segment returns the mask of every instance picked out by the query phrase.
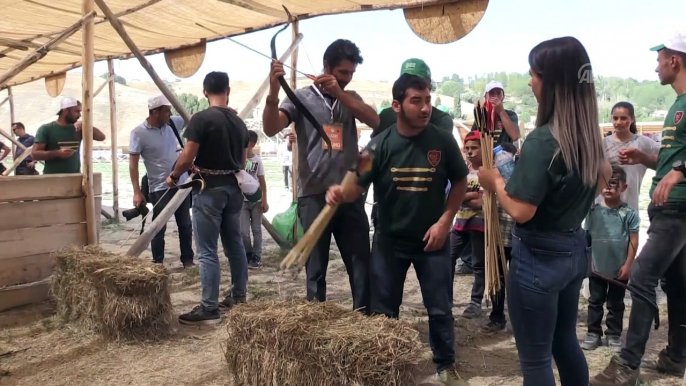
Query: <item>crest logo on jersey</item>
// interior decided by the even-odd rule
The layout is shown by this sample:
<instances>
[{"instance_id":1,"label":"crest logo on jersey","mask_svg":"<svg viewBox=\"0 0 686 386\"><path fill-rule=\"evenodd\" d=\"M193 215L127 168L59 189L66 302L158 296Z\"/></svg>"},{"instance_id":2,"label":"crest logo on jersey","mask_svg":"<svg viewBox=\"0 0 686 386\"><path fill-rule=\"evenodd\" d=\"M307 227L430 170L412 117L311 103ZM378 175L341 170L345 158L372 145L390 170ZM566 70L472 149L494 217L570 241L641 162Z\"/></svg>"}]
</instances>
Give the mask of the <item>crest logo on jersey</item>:
<instances>
[{"instance_id":1,"label":"crest logo on jersey","mask_svg":"<svg viewBox=\"0 0 686 386\"><path fill-rule=\"evenodd\" d=\"M433 167L437 166L441 159L441 151L433 150L432 150L428 152L427 156L428 160Z\"/></svg>"},{"instance_id":2,"label":"crest logo on jersey","mask_svg":"<svg viewBox=\"0 0 686 386\"><path fill-rule=\"evenodd\" d=\"M682 120L684 113L683 111L677 111L675 114L674 119L674 123L675 125L679 123Z\"/></svg>"}]
</instances>

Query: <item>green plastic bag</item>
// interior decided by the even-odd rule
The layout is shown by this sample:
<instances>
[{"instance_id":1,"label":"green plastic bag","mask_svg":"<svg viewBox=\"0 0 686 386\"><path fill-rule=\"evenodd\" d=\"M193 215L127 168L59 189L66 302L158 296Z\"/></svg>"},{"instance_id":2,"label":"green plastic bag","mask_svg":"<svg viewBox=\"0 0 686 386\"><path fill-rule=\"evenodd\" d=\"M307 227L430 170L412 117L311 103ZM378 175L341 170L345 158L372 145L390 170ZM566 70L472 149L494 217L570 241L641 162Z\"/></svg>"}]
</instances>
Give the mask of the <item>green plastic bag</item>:
<instances>
[{"instance_id":1,"label":"green plastic bag","mask_svg":"<svg viewBox=\"0 0 686 386\"><path fill-rule=\"evenodd\" d=\"M294 225L297 220L298 222L298 239L301 239L304 235L304 231L297 214L297 201L292 203L290 207L285 212L275 215L272 221L272 225L275 229L281 238L291 244L295 244L295 239L293 236Z\"/></svg>"}]
</instances>

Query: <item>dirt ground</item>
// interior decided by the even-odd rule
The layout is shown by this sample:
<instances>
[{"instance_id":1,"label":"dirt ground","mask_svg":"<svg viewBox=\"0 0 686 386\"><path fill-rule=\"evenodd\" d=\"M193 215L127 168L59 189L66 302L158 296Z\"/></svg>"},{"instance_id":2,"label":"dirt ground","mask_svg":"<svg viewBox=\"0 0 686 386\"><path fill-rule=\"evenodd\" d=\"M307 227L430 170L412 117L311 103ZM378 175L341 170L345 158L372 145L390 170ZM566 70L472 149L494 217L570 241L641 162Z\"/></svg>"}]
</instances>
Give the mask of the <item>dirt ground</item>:
<instances>
[{"instance_id":1,"label":"dirt ground","mask_svg":"<svg viewBox=\"0 0 686 386\"><path fill-rule=\"evenodd\" d=\"M94 335L63 324L53 315L54 305L47 302L39 305L18 309L0 314L0 385L124 385L151 386L155 385L234 386L223 361L222 347L226 345L226 325L201 328L175 325L176 333L172 338L157 344L107 343ZM499 385L516 386L522 383L517 355L511 330L490 336L479 333L479 326L484 323L490 307L486 307L482 321L468 321L459 316L468 303L473 278L469 276L456 276L454 288L458 363L460 373L474 386ZM249 287L249 300L305 296L304 277L302 273L294 280L275 271L283 254L264 230L263 270L250 272ZM165 263L173 273L172 300L177 314L188 311L198 303L200 296L198 268L183 271L179 261L179 248L175 222L171 219L166 234L166 252ZM415 274L410 271L405 286L405 296L400 317L413 323L421 333L426 349L426 361L416 368L420 385L440 385L432 379L434 370L428 343L428 324ZM352 306L347 276L336 247L332 245L330 266L327 277L329 300L348 308ZM140 220L116 225L104 225L101 234L101 244L110 250L124 252L135 238L127 239ZM284 211L290 203L290 193L282 187L276 170L272 170L270 193L270 215ZM661 304L663 326L651 335L647 356L653 356L666 344L666 304ZM604 368L612 354L606 347L586 354L592 375ZM645 373L642 386L680 385L680 379ZM582 298L579 305L578 337L585 335L586 301ZM222 264L222 292L228 290L230 283L227 261L220 253ZM152 258L148 250L140 258ZM628 300L627 317L631 308Z\"/></svg>"}]
</instances>

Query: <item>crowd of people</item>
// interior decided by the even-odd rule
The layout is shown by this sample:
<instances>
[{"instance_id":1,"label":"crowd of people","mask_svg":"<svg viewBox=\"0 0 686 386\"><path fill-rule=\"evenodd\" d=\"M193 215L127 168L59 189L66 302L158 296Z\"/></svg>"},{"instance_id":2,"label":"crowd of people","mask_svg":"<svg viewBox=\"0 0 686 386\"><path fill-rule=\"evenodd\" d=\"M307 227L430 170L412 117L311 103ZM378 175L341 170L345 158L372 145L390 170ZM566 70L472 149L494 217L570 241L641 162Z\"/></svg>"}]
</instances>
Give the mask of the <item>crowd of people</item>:
<instances>
[{"instance_id":1,"label":"crowd of people","mask_svg":"<svg viewBox=\"0 0 686 386\"><path fill-rule=\"evenodd\" d=\"M493 334L506 328L506 300L525 386L555 386L552 360L556 363L562 386L633 386L637 383L654 316L649 300L656 301L655 289L660 281L668 299L668 343L655 360L643 364L662 373L683 376L686 365L686 237L686 118L686 33L678 33L656 48L660 83L671 86L678 95L665 120L661 145L637 134L634 107L628 102L617 103L612 110L614 133L604 138L599 128L597 98L593 82L579 80L579 68L589 68L591 61L582 43L570 36L542 42L529 52L530 86L539 104L535 127L518 150L513 143L520 138L517 114L504 108L505 86L493 80L483 93L497 115L493 140L516 159L514 171L506 180L498 170L482 166L481 134L475 125L459 148L450 116L433 107L431 71L425 62L415 57L404 62L392 90L392 107L378 113L354 91L346 89L363 59L357 46L348 40L336 40L324 51L323 71L310 86L295 90L293 97L280 101L280 80L285 74L283 63L272 61L269 92L262 115L264 134L271 137L294 125L287 146L297 148L297 213L304 230L309 229L325 205L341 205L309 256L306 266L306 299L326 302L329 252L333 235L349 277L354 309L365 314L399 318L407 270L413 265L428 315L430 344L438 377L445 385L467 385L456 365L453 278L467 269L475 276L470 301L461 317L481 317L485 286L485 229L496 226L502 236L509 275L501 274L502 289L493 299L493 309L483 329ZM194 266L192 241L195 237L202 293L200 304L178 318L181 324L218 324L221 310L247 301L248 270L261 268L261 215L269 210L263 160L253 151L259 139L228 105L230 93L228 74L213 71L204 78L203 89L210 107L193 115L189 123L171 115L171 104L163 95L149 99L149 117L131 133L131 178L134 189L134 207L151 201L156 217L190 175L204 182L176 211L183 267ZM79 102L65 97L56 121L40 128L35 138L28 138L20 123L12 127L16 134L35 147L25 166L29 171L38 160L46 161L45 173L78 172L78 146L80 139ZM639 196L641 183L648 168L656 170L650 193L648 240L638 254ZM603 371L591 377L584 352L606 344L618 352ZM590 276L587 334L581 344L576 337L581 283ZM219 237L230 266L231 290L220 302ZM484 217L483 191L496 192L499 224L489 224ZM245 196L239 173L244 170L260 183L261 198L254 201ZM365 152L359 152L357 120L375 129ZM363 201L371 184L374 190L373 239ZM162 263L164 255L164 229L152 241L153 261ZM623 342L626 285L644 297L634 297ZM279 151L287 188L290 181L290 148ZM347 172L357 172L354 187L340 185ZM138 170L139 157L143 158L147 173L141 180ZM93 139L104 140L104 134L94 128ZM608 310L603 332L604 307Z\"/></svg>"}]
</instances>

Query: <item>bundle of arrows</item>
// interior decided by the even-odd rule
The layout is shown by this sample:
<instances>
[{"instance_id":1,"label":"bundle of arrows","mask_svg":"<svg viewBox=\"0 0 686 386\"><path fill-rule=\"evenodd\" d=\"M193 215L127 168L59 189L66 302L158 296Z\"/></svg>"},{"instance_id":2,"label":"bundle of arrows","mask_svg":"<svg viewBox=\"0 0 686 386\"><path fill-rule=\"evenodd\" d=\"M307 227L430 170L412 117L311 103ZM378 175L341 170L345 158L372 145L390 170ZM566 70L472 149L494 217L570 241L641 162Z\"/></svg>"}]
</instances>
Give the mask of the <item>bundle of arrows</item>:
<instances>
[{"instance_id":1,"label":"bundle of arrows","mask_svg":"<svg viewBox=\"0 0 686 386\"><path fill-rule=\"evenodd\" d=\"M499 215L495 192L484 191L484 200L485 240L485 296L487 300L491 301L501 288L500 275L502 271L505 276L507 267L499 221ZM480 101L474 106L474 114L475 124L480 133L482 162L484 168L494 168L494 131L498 117L492 104L487 101L482 105Z\"/></svg>"},{"instance_id":2,"label":"bundle of arrows","mask_svg":"<svg viewBox=\"0 0 686 386\"><path fill-rule=\"evenodd\" d=\"M283 260L280 265L280 269L293 271L294 275L298 274L306 264L313 249L316 245L332 219L340 204L331 205L327 204L314 221L302 237ZM371 168L371 161L374 154L375 145L370 143L360 154L356 163L352 169L347 172L341 184L342 188L344 192L350 192L357 189L357 179L359 174L362 174Z\"/></svg>"}]
</instances>

